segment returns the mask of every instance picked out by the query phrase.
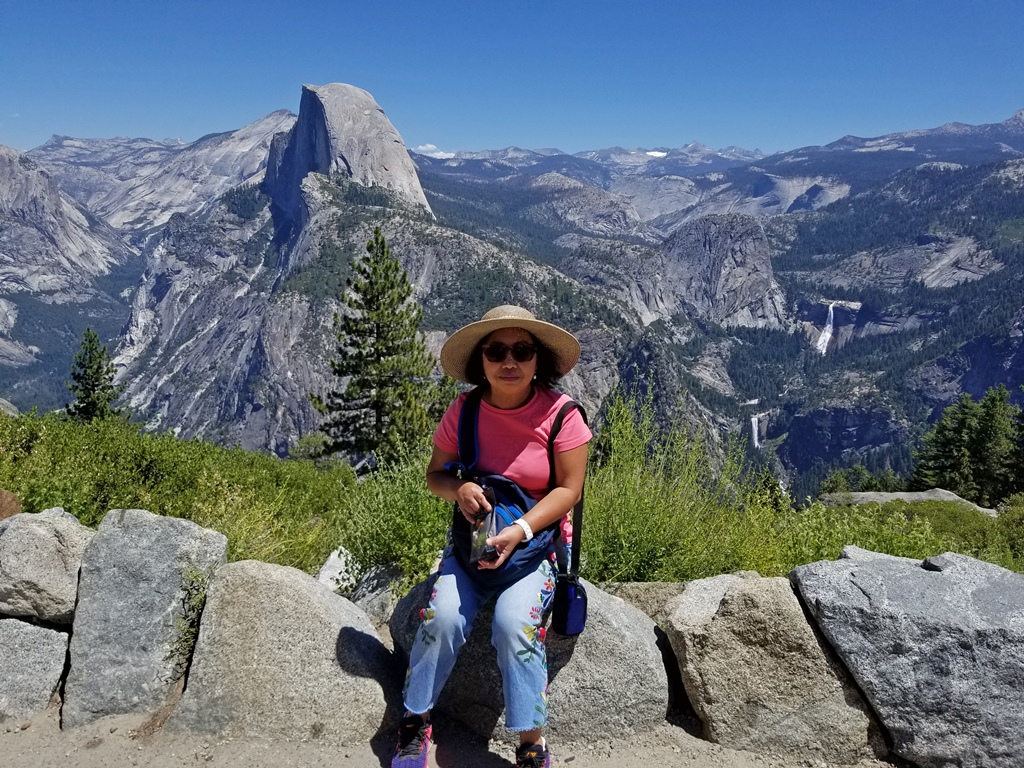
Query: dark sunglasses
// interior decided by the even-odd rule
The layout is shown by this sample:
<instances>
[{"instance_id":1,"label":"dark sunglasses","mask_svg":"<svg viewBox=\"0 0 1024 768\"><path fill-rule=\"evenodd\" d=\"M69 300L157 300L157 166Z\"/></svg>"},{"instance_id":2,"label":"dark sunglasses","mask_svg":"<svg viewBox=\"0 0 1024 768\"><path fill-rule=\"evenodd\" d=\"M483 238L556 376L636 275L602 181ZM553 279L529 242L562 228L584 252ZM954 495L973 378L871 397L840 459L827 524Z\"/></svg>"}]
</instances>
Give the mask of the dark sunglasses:
<instances>
[{"instance_id":1,"label":"dark sunglasses","mask_svg":"<svg viewBox=\"0 0 1024 768\"><path fill-rule=\"evenodd\" d=\"M508 353L511 352L513 359L519 363L524 363L534 359L537 350L534 345L524 342L518 342L510 346L500 342L496 342L482 348L484 355L490 362L499 363L504 361Z\"/></svg>"}]
</instances>

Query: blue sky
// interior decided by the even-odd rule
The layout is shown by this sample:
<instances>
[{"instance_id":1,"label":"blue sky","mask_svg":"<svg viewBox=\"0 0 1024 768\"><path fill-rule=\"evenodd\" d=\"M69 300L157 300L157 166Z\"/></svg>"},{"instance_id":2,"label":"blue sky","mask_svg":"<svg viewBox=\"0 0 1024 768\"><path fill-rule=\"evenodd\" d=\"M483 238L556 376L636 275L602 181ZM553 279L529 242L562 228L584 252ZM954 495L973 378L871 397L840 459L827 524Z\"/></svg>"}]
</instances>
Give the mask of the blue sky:
<instances>
[{"instance_id":1,"label":"blue sky","mask_svg":"<svg viewBox=\"0 0 1024 768\"><path fill-rule=\"evenodd\" d=\"M137 136L193 140L204 134L237 128L281 107L297 111L302 83L348 82L366 89L377 99L410 147L432 144L446 151L505 147L555 147L571 152L613 146L676 147L695 140L714 147L737 146L773 151L829 142L847 134L870 136L957 121L977 124L1002 121L1024 106L1024 0L831 1L577 2L479 2L360 0L150 2L131 0L0 0L0 143L27 151L55 133L79 137Z\"/></svg>"}]
</instances>

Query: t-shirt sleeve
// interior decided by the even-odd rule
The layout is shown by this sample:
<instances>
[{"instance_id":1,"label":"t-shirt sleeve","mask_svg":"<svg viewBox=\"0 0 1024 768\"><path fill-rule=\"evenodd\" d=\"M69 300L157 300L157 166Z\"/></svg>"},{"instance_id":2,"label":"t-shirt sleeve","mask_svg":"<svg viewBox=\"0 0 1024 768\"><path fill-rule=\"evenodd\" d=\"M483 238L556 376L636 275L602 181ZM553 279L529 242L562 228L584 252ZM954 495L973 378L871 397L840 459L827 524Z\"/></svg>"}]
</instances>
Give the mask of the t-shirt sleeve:
<instances>
[{"instance_id":1,"label":"t-shirt sleeve","mask_svg":"<svg viewBox=\"0 0 1024 768\"><path fill-rule=\"evenodd\" d=\"M556 437L554 447L556 452L564 452L578 447L588 442L592 437L592 433L578 410L574 408L565 417L561 429Z\"/></svg>"},{"instance_id":2,"label":"t-shirt sleeve","mask_svg":"<svg viewBox=\"0 0 1024 768\"><path fill-rule=\"evenodd\" d=\"M448 408L434 432L433 439L434 445L441 450L450 453L458 453L458 429L459 417L465 397L461 394Z\"/></svg>"}]
</instances>

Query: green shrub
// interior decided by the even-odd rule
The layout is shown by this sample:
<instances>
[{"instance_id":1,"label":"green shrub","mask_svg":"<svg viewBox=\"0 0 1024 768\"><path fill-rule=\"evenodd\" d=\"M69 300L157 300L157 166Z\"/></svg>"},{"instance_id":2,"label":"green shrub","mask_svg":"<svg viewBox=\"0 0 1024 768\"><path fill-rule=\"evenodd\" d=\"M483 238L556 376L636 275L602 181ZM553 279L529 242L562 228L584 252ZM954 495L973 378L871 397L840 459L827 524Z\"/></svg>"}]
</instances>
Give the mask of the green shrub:
<instances>
[{"instance_id":1,"label":"green shrub","mask_svg":"<svg viewBox=\"0 0 1024 768\"><path fill-rule=\"evenodd\" d=\"M1003 541L1013 557L1020 563L1024 564L1024 493L1019 493L1009 497L1005 502L996 522L996 526ZM1017 570L1024 571L1024 567Z\"/></svg>"},{"instance_id":2,"label":"green shrub","mask_svg":"<svg viewBox=\"0 0 1024 768\"><path fill-rule=\"evenodd\" d=\"M882 509L918 519L927 520L933 531L941 540L943 545L952 551L970 553L983 551L989 543L995 529L995 520L973 507L955 502L932 501L908 503L903 501L893 501L884 505Z\"/></svg>"},{"instance_id":3,"label":"green shrub","mask_svg":"<svg viewBox=\"0 0 1024 768\"><path fill-rule=\"evenodd\" d=\"M685 580L747 568L775 574L783 567L777 545L775 508L757 493L756 478L745 478L739 448L728 450L720 466L712 465L705 439L678 426L666 435L659 435L650 401L638 402L631 398L617 397L611 401L587 482L582 572L593 581Z\"/></svg>"},{"instance_id":4,"label":"green shrub","mask_svg":"<svg viewBox=\"0 0 1024 768\"><path fill-rule=\"evenodd\" d=\"M909 517L897 510L882 508L878 503L848 507L829 507L817 501L809 506L791 513L783 523L780 530L788 568L815 561L836 559L844 546L851 545L878 552L906 557L923 558L943 552L942 540L935 534L927 520Z\"/></svg>"},{"instance_id":5,"label":"green shrub","mask_svg":"<svg viewBox=\"0 0 1024 768\"><path fill-rule=\"evenodd\" d=\"M308 461L282 461L272 456L235 449L225 449L198 440L182 441L168 434L141 433L138 427L116 419L103 419L80 425L53 414L44 416L0 417L0 485L18 495L26 512L35 512L61 505L86 525L96 526L110 508L141 508L159 514L184 518L226 533L230 560L250 558L289 565L314 573L349 529L346 489L356 486L353 472L336 464L320 470Z\"/></svg>"},{"instance_id":6,"label":"green shrub","mask_svg":"<svg viewBox=\"0 0 1024 768\"><path fill-rule=\"evenodd\" d=\"M288 459L139 431L139 427L114 418L79 425L59 415L0 416L0 486L18 495L26 513L60 505L92 527L112 508L140 508L189 520L227 535L229 560L252 559L288 565L314 575L332 550L343 545L361 566L396 565L402 569L406 588L426 575L444 544L452 507L426 490L424 453L407 456L357 481L352 470L341 462ZM657 429L650 402L621 397L612 399L594 447L587 480L582 573L593 581L690 580L749 568L767 576L784 574L797 565L836 557L847 543L889 554L921 558L952 549L1024 572L1024 494L1010 498L996 520L959 506L933 502L831 507L818 503L796 510L769 474L750 472L738 447L715 448L702 434L676 426L664 434Z\"/></svg>"}]
</instances>

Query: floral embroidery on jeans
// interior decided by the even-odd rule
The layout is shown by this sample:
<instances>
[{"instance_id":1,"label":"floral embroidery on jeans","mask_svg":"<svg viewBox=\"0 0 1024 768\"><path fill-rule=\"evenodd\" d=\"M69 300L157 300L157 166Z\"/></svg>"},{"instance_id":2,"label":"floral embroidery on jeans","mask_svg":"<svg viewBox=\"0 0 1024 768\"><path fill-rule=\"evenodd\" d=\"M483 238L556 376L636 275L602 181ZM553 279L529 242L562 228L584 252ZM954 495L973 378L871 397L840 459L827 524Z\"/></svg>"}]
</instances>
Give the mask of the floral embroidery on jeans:
<instances>
[{"instance_id":1,"label":"floral embroidery on jeans","mask_svg":"<svg viewBox=\"0 0 1024 768\"><path fill-rule=\"evenodd\" d=\"M422 621L421 628L421 641L428 645L436 641L436 637L427 630L427 624L434 618L435 612L433 608L425 608L420 610L420 617Z\"/></svg>"},{"instance_id":2,"label":"floral embroidery on jeans","mask_svg":"<svg viewBox=\"0 0 1024 768\"><path fill-rule=\"evenodd\" d=\"M541 704L535 705L534 709L539 713L539 717L534 717L534 725L537 727L542 727L548 724L548 693L546 687L545 690L541 692Z\"/></svg>"},{"instance_id":3,"label":"floral embroidery on jeans","mask_svg":"<svg viewBox=\"0 0 1024 768\"><path fill-rule=\"evenodd\" d=\"M544 643L546 636L546 629L540 625L544 606L554 589L553 579L549 575L537 596L537 605L531 607L529 617L535 624L523 626L523 633L529 646L516 652L520 660L524 663L530 663L535 656L539 656L546 662L544 651Z\"/></svg>"}]
</instances>

